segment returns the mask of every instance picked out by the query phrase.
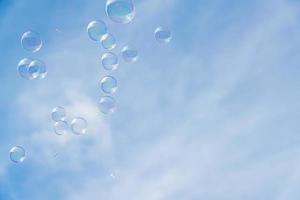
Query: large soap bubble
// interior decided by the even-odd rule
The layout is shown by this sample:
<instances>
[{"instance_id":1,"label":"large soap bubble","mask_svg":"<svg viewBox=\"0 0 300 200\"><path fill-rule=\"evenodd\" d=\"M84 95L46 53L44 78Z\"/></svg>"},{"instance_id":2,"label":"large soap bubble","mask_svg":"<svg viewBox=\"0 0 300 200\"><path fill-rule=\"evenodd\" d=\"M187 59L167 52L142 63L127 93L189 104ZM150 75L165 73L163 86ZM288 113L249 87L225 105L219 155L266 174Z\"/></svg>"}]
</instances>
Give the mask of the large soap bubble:
<instances>
[{"instance_id":1,"label":"large soap bubble","mask_svg":"<svg viewBox=\"0 0 300 200\"><path fill-rule=\"evenodd\" d=\"M134 18L135 14L135 10L134 5L132 0L107 0L106 5L106 13L109 18L113 21L117 23L120 23L125 24L131 22Z\"/></svg>"},{"instance_id":2,"label":"large soap bubble","mask_svg":"<svg viewBox=\"0 0 300 200\"><path fill-rule=\"evenodd\" d=\"M127 62L136 62L138 58L138 52L136 48L132 46L128 45L127 45L123 47L122 50L122 55L123 59Z\"/></svg>"},{"instance_id":3,"label":"large soap bubble","mask_svg":"<svg viewBox=\"0 0 300 200\"><path fill-rule=\"evenodd\" d=\"M102 62L102 65L105 70L112 71L117 69L119 64L118 57L117 55L111 52L106 52L108 53L103 54L101 58Z\"/></svg>"},{"instance_id":4,"label":"large soap bubble","mask_svg":"<svg viewBox=\"0 0 300 200\"><path fill-rule=\"evenodd\" d=\"M76 117L78 118L74 118L71 123L71 129L74 134L78 135L82 135L86 133L88 125L87 121L84 118L80 117Z\"/></svg>"},{"instance_id":5,"label":"large soap bubble","mask_svg":"<svg viewBox=\"0 0 300 200\"><path fill-rule=\"evenodd\" d=\"M105 36L104 36L101 42L102 43L102 47L107 50L111 50L115 48L116 46L116 40L114 36L111 34L109 33Z\"/></svg>"},{"instance_id":6,"label":"large soap bubble","mask_svg":"<svg viewBox=\"0 0 300 200\"><path fill-rule=\"evenodd\" d=\"M40 37L39 33L32 31L28 31L24 33L23 34L21 38L21 43L24 50L32 52L36 52L40 50L42 46L42 41Z\"/></svg>"},{"instance_id":7,"label":"large soap bubble","mask_svg":"<svg viewBox=\"0 0 300 200\"><path fill-rule=\"evenodd\" d=\"M57 122L61 121L65 121L66 119L66 111L63 107L59 106L58 106L54 108L53 109L51 115L53 121Z\"/></svg>"},{"instance_id":8,"label":"large soap bubble","mask_svg":"<svg viewBox=\"0 0 300 200\"><path fill-rule=\"evenodd\" d=\"M13 146L15 147L11 148L10 153L10 157L11 161L15 162L16 163L20 163L24 161L26 157L25 150L23 147L19 146Z\"/></svg>"},{"instance_id":9,"label":"large soap bubble","mask_svg":"<svg viewBox=\"0 0 300 200\"><path fill-rule=\"evenodd\" d=\"M25 79L30 79L30 77L28 71L28 67L29 65L32 61L32 59L28 58L24 58L19 61L17 69L18 69L18 72L21 77Z\"/></svg>"},{"instance_id":10,"label":"large soap bubble","mask_svg":"<svg viewBox=\"0 0 300 200\"><path fill-rule=\"evenodd\" d=\"M116 110L116 103L114 98L110 96L105 96L101 97L101 98L99 102L99 106L100 110L103 114L113 114Z\"/></svg>"},{"instance_id":11,"label":"large soap bubble","mask_svg":"<svg viewBox=\"0 0 300 200\"><path fill-rule=\"evenodd\" d=\"M118 87L117 80L112 76L105 76L105 78L104 76L100 82L101 88L104 93L112 94L116 92Z\"/></svg>"},{"instance_id":12,"label":"large soap bubble","mask_svg":"<svg viewBox=\"0 0 300 200\"><path fill-rule=\"evenodd\" d=\"M55 134L59 135L63 135L67 133L69 128L68 123L65 121L58 121L54 123L54 130Z\"/></svg>"},{"instance_id":13,"label":"large soap bubble","mask_svg":"<svg viewBox=\"0 0 300 200\"><path fill-rule=\"evenodd\" d=\"M88 24L87 29L88 34L91 40L96 41L101 41L103 38L107 33L107 27L105 23L103 21L99 20L97 20L92 21Z\"/></svg>"}]
</instances>

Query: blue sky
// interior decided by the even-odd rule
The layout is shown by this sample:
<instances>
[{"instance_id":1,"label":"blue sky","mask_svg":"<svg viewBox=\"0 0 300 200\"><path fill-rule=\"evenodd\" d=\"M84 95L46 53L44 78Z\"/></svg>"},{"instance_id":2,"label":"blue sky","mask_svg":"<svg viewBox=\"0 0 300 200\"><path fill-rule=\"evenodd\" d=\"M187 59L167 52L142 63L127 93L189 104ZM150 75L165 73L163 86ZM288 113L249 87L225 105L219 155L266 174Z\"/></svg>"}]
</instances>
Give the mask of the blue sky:
<instances>
[{"instance_id":1,"label":"blue sky","mask_svg":"<svg viewBox=\"0 0 300 200\"><path fill-rule=\"evenodd\" d=\"M208 1L152 0L136 0L136 17L130 24L122 25L111 22L104 14L105 1L37 1L31 0L23 1L0 1L0 81L1 138L0 143L0 200L33 200L48 199L79 200L83 199L134 200L241 200L298 200L300 196L300 125L300 83L299 72L300 30L299 19L300 3L295 0L255 0L251 1L215 0ZM101 55L105 52L99 44L90 40L86 32L87 23L98 18L106 22L110 31L117 37L117 47L113 52L119 55L122 47L127 44L133 44L139 51L139 60L135 63L126 63L120 58L120 68L111 74L118 79L119 88L115 96L118 108L113 116L104 116L99 113L97 102L102 94L99 85L100 78L108 74L101 66ZM50 118L51 110L56 106L64 106L70 118L80 116L86 118L89 124L88 133L83 136L69 135L58 136L53 133L53 123ZM25 57L41 59L47 64L48 72L46 79L38 81L28 81L19 77L16 69L18 61ZM25 52L21 47L20 40L22 33L29 30L35 30L41 34L44 44L41 50L34 54ZM166 26L172 30L173 38L169 45L159 45L152 34L157 26ZM16 145L26 148L27 158L22 164L14 164L9 159L9 149Z\"/></svg>"}]
</instances>

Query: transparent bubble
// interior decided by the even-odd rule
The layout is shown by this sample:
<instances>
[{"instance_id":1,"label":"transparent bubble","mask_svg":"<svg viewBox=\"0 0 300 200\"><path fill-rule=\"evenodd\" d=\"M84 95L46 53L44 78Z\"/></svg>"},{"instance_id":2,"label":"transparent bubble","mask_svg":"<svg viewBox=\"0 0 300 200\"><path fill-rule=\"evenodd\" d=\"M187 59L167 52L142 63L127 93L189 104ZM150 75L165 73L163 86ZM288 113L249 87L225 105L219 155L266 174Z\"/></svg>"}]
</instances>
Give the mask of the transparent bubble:
<instances>
[{"instance_id":1,"label":"transparent bubble","mask_svg":"<svg viewBox=\"0 0 300 200\"><path fill-rule=\"evenodd\" d=\"M105 96L101 97L101 98L99 102L99 106L100 110L103 114L111 114L115 112L116 108L116 103L114 98L110 96Z\"/></svg>"},{"instance_id":2,"label":"transparent bubble","mask_svg":"<svg viewBox=\"0 0 300 200\"><path fill-rule=\"evenodd\" d=\"M122 50L122 55L123 59L127 62L133 62L137 61L138 57L138 51L136 50L137 49L131 46L127 45L123 47Z\"/></svg>"},{"instance_id":3,"label":"transparent bubble","mask_svg":"<svg viewBox=\"0 0 300 200\"><path fill-rule=\"evenodd\" d=\"M47 70L46 66L44 62L39 60L34 60L29 64L28 68L28 72L30 79L43 79L45 78L47 74Z\"/></svg>"},{"instance_id":4,"label":"transparent bubble","mask_svg":"<svg viewBox=\"0 0 300 200\"><path fill-rule=\"evenodd\" d=\"M21 43L24 50L32 52L36 52L40 50L42 46L42 41L40 37L39 33L32 31L28 31L24 33L23 34L21 38Z\"/></svg>"},{"instance_id":5,"label":"transparent bubble","mask_svg":"<svg viewBox=\"0 0 300 200\"><path fill-rule=\"evenodd\" d=\"M59 106L57 107L55 107L52 111L51 116L53 120L57 122L61 121L65 121L66 119L66 112L64 108Z\"/></svg>"},{"instance_id":6,"label":"transparent bubble","mask_svg":"<svg viewBox=\"0 0 300 200\"><path fill-rule=\"evenodd\" d=\"M81 135L86 133L88 124L86 120L84 118L78 117L79 118L74 118L71 123L71 129L73 133L77 135Z\"/></svg>"},{"instance_id":7,"label":"transparent bubble","mask_svg":"<svg viewBox=\"0 0 300 200\"><path fill-rule=\"evenodd\" d=\"M102 47L105 49L110 50L114 49L116 46L116 40L114 36L111 34L109 33L105 36L104 36L101 42L102 43Z\"/></svg>"},{"instance_id":8,"label":"transparent bubble","mask_svg":"<svg viewBox=\"0 0 300 200\"><path fill-rule=\"evenodd\" d=\"M47 73L47 68L44 62L39 60L37 60L33 61L30 65L35 65L39 66L39 74L37 78L40 79L44 79L46 76L48 72Z\"/></svg>"},{"instance_id":9,"label":"transparent bubble","mask_svg":"<svg viewBox=\"0 0 300 200\"><path fill-rule=\"evenodd\" d=\"M58 135L63 135L67 133L68 131L68 127L69 129L68 123L65 121L58 121L54 123L54 132Z\"/></svg>"},{"instance_id":10,"label":"transparent bubble","mask_svg":"<svg viewBox=\"0 0 300 200\"><path fill-rule=\"evenodd\" d=\"M28 58L23 58L25 59L20 60L18 64L18 71L20 76L25 79L30 79L30 77L28 71L28 67L29 65L32 61L32 59Z\"/></svg>"},{"instance_id":11,"label":"transparent bubble","mask_svg":"<svg viewBox=\"0 0 300 200\"><path fill-rule=\"evenodd\" d=\"M155 34L154 32L156 40L160 43L165 43L165 44L170 42L172 38L172 34L170 30L167 29L162 27L158 27L157 29L156 27Z\"/></svg>"},{"instance_id":12,"label":"transparent bubble","mask_svg":"<svg viewBox=\"0 0 300 200\"><path fill-rule=\"evenodd\" d=\"M97 21L92 21L88 24L87 29L88 34L91 40L96 41L101 41L103 37L107 34L107 27L105 23L103 21L99 20Z\"/></svg>"},{"instance_id":13,"label":"transparent bubble","mask_svg":"<svg viewBox=\"0 0 300 200\"><path fill-rule=\"evenodd\" d=\"M108 53L103 54L101 58L102 62L102 64L104 68L105 69L110 71L118 69L117 68L119 63L118 62L118 56L115 54L111 52L106 52Z\"/></svg>"},{"instance_id":14,"label":"transparent bubble","mask_svg":"<svg viewBox=\"0 0 300 200\"><path fill-rule=\"evenodd\" d=\"M106 13L109 18L113 21L117 23L121 23L124 24L128 23L132 21L135 15L135 9L132 0L107 0L106 5Z\"/></svg>"},{"instance_id":15,"label":"transparent bubble","mask_svg":"<svg viewBox=\"0 0 300 200\"><path fill-rule=\"evenodd\" d=\"M10 157L11 161L15 162L16 163L20 163L24 161L26 157L25 150L23 147L19 146L14 146L16 147L11 148L10 153Z\"/></svg>"},{"instance_id":16,"label":"transparent bubble","mask_svg":"<svg viewBox=\"0 0 300 200\"><path fill-rule=\"evenodd\" d=\"M102 91L105 93L112 94L116 92L118 87L117 82L117 80L112 76L105 76L105 78L104 76L100 82Z\"/></svg>"}]
</instances>

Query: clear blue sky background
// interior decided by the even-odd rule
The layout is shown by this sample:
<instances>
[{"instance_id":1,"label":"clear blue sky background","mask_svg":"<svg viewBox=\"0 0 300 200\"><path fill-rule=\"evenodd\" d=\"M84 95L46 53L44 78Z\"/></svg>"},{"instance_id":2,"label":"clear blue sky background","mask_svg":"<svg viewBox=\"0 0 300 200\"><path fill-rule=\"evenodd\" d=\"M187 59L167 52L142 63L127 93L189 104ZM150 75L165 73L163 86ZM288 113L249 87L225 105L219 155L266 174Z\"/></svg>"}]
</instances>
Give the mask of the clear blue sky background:
<instances>
[{"instance_id":1,"label":"clear blue sky background","mask_svg":"<svg viewBox=\"0 0 300 200\"><path fill-rule=\"evenodd\" d=\"M121 200L266 200L300 200L300 69L299 65L300 39L300 2L295 0L260 0L244 1L222 0L136 0L136 17L132 23L125 25L115 24L104 15L105 0L78 1L38 0L15 1L1 0L0 5L0 98L1 127L0 154L0 199L7 200L83 200ZM113 51L119 55L121 47L128 43L137 47L140 56L138 62L131 64L120 61L119 69L112 74L119 80L119 89L116 95L118 110L113 116L108 117L100 114L97 107L97 102L102 94L99 87L99 80L108 73L101 68L101 55L105 52L99 44L90 40L86 32L88 22L95 19L103 19L117 39L117 48ZM59 105L67 109L69 120L77 116L85 117L89 123L88 135L80 136L71 135L59 136L54 134L50 116L52 108ZM16 69L18 61L26 56L44 60L48 67L47 79L36 81L27 81L19 77ZM32 54L21 49L20 40L22 33L29 30L35 30L41 34L44 44L40 52ZM172 29L173 39L169 45L159 45L152 36L155 28L161 25ZM14 164L9 159L9 149L16 145L21 145L26 149L27 158L22 164Z\"/></svg>"}]
</instances>

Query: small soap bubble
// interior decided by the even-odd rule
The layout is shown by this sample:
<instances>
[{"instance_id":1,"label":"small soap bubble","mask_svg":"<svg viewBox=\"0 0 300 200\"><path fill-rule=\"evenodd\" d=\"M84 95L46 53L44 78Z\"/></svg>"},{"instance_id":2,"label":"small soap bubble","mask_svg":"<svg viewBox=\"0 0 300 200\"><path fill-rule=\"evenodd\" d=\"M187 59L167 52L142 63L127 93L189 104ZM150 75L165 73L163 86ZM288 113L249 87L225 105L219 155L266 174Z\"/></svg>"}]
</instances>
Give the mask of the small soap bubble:
<instances>
[{"instance_id":1,"label":"small soap bubble","mask_svg":"<svg viewBox=\"0 0 300 200\"><path fill-rule=\"evenodd\" d=\"M156 41L160 42L158 43L162 43L166 44L170 42L172 38L172 34L170 30L167 29L162 27L158 27L158 29L157 27L154 33Z\"/></svg>"},{"instance_id":2,"label":"small soap bubble","mask_svg":"<svg viewBox=\"0 0 300 200\"><path fill-rule=\"evenodd\" d=\"M21 44L24 50L31 52L36 52L40 50L42 46L42 41L40 36L39 33L32 31L28 31L24 33L23 34L21 38Z\"/></svg>"},{"instance_id":3,"label":"small soap bubble","mask_svg":"<svg viewBox=\"0 0 300 200\"><path fill-rule=\"evenodd\" d=\"M135 9L132 0L107 0L106 5L106 13L109 18L114 22L124 24L131 22L134 18L135 14Z\"/></svg>"},{"instance_id":4,"label":"small soap bubble","mask_svg":"<svg viewBox=\"0 0 300 200\"><path fill-rule=\"evenodd\" d=\"M117 69L119 64L118 61L118 56L115 54L111 52L106 52L108 53L103 54L101 58L103 67L107 70L112 71Z\"/></svg>"},{"instance_id":5,"label":"small soap bubble","mask_svg":"<svg viewBox=\"0 0 300 200\"><path fill-rule=\"evenodd\" d=\"M24 161L26 157L25 149L23 147L19 146L13 146L15 147L11 148L10 153L10 160L16 163L20 163Z\"/></svg>"},{"instance_id":6,"label":"small soap bubble","mask_svg":"<svg viewBox=\"0 0 300 200\"><path fill-rule=\"evenodd\" d=\"M137 49L131 46L127 45L123 47L122 50L122 55L123 59L127 62L136 62L138 58L138 53Z\"/></svg>"},{"instance_id":7,"label":"small soap bubble","mask_svg":"<svg viewBox=\"0 0 300 200\"><path fill-rule=\"evenodd\" d=\"M32 61L32 59L28 58L23 58L23 59L19 61L18 65L17 69L18 68L19 75L23 78L26 79L30 79L30 77L28 71L28 67L29 65Z\"/></svg>"},{"instance_id":8,"label":"small soap bubble","mask_svg":"<svg viewBox=\"0 0 300 200\"><path fill-rule=\"evenodd\" d=\"M118 86L116 78L115 78L112 76L105 76L105 78L104 76L100 82L101 88L104 93L111 94L115 93L117 90Z\"/></svg>"},{"instance_id":9,"label":"small soap bubble","mask_svg":"<svg viewBox=\"0 0 300 200\"><path fill-rule=\"evenodd\" d=\"M67 133L69 128L68 123L65 121L58 121L54 123L54 132L58 135L63 135Z\"/></svg>"},{"instance_id":10,"label":"small soap bubble","mask_svg":"<svg viewBox=\"0 0 300 200\"><path fill-rule=\"evenodd\" d=\"M107 27L104 21L98 20L99 21L93 20L95 21L92 21L88 24L87 29L88 34L91 40L96 41L101 41L103 38L107 33Z\"/></svg>"},{"instance_id":11,"label":"small soap bubble","mask_svg":"<svg viewBox=\"0 0 300 200\"><path fill-rule=\"evenodd\" d=\"M103 114L113 114L116 110L116 103L113 97L109 96L105 96L101 97L101 98L99 102L99 106L100 110Z\"/></svg>"},{"instance_id":12,"label":"small soap bubble","mask_svg":"<svg viewBox=\"0 0 300 200\"><path fill-rule=\"evenodd\" d=\"M60 106L56 107L53 109L51 114L52 120L56 121L54 122L65 121L66 119L66 112L64 108Z\"/></svg>"},{"instance_id":13,"label":"small soap bubble","mask_svg":"<svg viewBox=\"0 0 300 200\"><path fill-rule=\"evenodd\" d=\"M101 42L102 43L102 47L107 50L111 50L115 48L116 46L116 40L114 36L111 34L109 33L105 36L104 36Z\"/></svg>"},{"instance_id":14,"label":"small soap bubble","mask_svg":"<svg viewBox=\"0 0 300 200\"><path fill-rule=\"evenodd\" d=\"M88 124L86 120L85 119L81 117L76 117L78 118L74 118L71 123L71 129L74 134L78 135L82 135L86 133Z\"/></svg>"},{"instance_id":15,"label":"small soap bubble","mask_svg":"<svg viewBox=\"0 0 300 200\"><path fill-rule=\"evenodd\" d=\"M111 171L110 176L113 180L116 180L118 178L116 174L113 172L112 173Z\"/></svg>"},{"instance_id":16,"label":"small soap bubble","mask_svg":"<svg viewBox=\"0 0 300 200\"><path fill-rule=\"evenodd\" d=\"M56 151L53 155L53 159L54 158L58 157L59 153L57 152Z\"/></svg>"}]
</instances>

